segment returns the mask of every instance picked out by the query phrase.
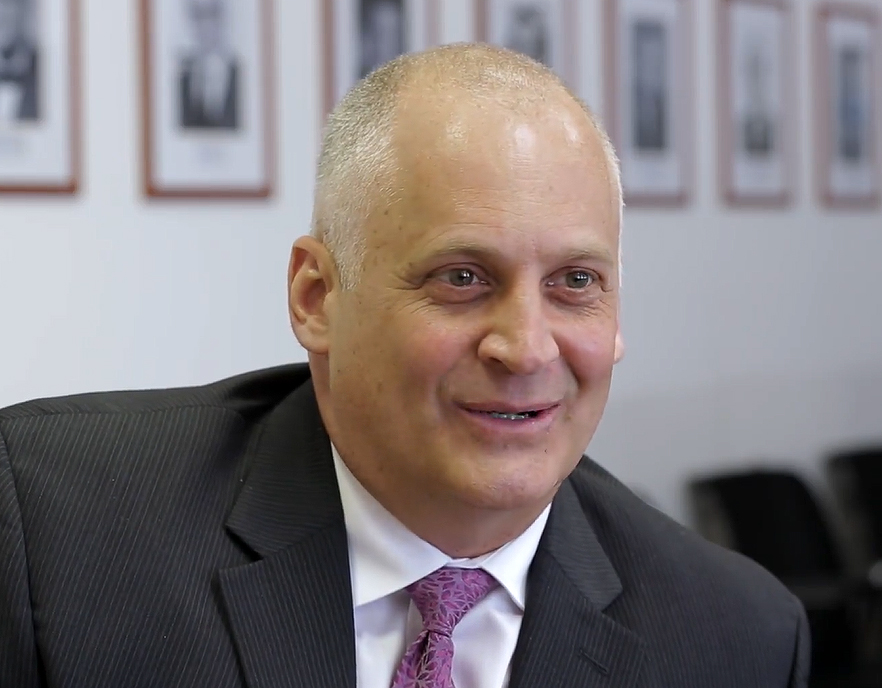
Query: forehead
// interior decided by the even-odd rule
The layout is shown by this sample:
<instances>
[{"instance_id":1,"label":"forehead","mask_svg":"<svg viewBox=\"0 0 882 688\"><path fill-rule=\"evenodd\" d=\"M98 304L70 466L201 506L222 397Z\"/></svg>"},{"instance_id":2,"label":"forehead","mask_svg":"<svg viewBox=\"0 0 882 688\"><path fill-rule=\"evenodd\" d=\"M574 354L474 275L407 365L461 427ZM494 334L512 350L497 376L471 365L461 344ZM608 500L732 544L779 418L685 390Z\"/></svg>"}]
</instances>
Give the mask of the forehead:
<instances>
[{"instance_id":1,"label":"forehead","mask_svg":"<svg viewBox=\"0 0 882 688\"><path fill-rule=\"evenodd\" d=\"M618 246L618 208L602 144L577 104L573 107L540 107L518 114L490 106L464 110L460 108L439 109L426 114L418 128L401 127L398 143L400 202L396 205L398 218L393 238L389 236L388 218L379 227L383 245L407 252L419 243L439 244L439 236L451 232L502 241L522 239L534 243L540 239L546 246L582 240L605 242L612 251Z\"/></svg>"}]
</instances>

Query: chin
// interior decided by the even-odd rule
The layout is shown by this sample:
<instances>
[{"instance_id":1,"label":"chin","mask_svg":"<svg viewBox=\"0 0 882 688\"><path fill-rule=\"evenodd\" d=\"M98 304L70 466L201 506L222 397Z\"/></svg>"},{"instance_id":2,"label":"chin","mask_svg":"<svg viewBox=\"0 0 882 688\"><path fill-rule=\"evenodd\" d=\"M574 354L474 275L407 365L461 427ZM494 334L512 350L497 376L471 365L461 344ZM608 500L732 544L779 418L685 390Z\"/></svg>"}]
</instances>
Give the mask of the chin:
<instances>
[{"instance_id":1,"label":"chin","mask_svg":"<svg viewBox=\"0 0 882 688\"><path fill-rule=\"evenodd\" d=\"M467 486L461 492L472 505L477 508L502 511L515 511L533 509L539 511L550 502L560 482L549 476L537 476L523 471L520 475L502 476Z\"/></svg>"}]
</instances>

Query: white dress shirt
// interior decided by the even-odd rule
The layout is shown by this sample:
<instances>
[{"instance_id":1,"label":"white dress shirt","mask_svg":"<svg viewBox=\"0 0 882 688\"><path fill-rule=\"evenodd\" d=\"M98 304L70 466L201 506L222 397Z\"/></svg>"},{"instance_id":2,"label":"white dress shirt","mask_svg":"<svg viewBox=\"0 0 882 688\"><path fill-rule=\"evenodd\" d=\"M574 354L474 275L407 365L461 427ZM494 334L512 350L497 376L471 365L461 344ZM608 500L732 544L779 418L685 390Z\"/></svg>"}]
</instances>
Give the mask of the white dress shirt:
<instances>
[{"instance_id":1,"label":"white dress shirt","mask_svg":"<svg viewBox=\"0 0 882 688\"><path fill-rule=\"evenodd\" d=\"M525 605L527 573L548 517L548 507L523 534L494 552L475 559L453 559L411 532L372 497L346 467L336 450L332 448L348 536L355 626L358 688L389 688L405 651L422 630L421 617L405 587L445 565L482 568L501 583L463 617L451 635L455 645L452 675L456 688L507 688L510 663L518 637Z\"/></svg>"}]
</instances>

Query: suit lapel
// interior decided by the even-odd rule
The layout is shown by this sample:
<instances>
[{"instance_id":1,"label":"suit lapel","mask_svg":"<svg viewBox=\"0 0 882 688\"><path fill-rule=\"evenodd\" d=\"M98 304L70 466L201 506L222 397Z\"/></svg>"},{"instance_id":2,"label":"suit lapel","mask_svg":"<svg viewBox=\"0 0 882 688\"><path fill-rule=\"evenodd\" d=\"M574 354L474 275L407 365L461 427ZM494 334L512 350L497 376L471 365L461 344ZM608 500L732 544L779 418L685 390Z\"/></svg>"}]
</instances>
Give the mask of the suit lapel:
<instances>
[{"instance_id":1,"label":"suit lapel","mask_svg":"<svg viewBox=\"0 0 882 688\"><path fill-rule=\"evenodd\" d=\"M518 643L513 658L510 688L538 688L548 686L566 686L570 688L629 688L636 685L645 652L643 641L634 633L603 612L623 590L620 580L589 524L573 488L565 481L554 501L547 526L530 571L528 582L527 604Z\"/></svg>"},{"instance_id":2,"label":"suit lapel","mask_svg":"<svg viewBox=\"0 0 882 688\"><path fill-rule=\"evenodd\" d=\"M306 383L273 410L254 448L250 472L227 523L229 531L260 557L253 563L219 572L220 593L247 684L252 687L354 688L356 683L354 633L350 576L345 524L328 440L315 401L311 383Z\"/></svg>"}]
</instances>

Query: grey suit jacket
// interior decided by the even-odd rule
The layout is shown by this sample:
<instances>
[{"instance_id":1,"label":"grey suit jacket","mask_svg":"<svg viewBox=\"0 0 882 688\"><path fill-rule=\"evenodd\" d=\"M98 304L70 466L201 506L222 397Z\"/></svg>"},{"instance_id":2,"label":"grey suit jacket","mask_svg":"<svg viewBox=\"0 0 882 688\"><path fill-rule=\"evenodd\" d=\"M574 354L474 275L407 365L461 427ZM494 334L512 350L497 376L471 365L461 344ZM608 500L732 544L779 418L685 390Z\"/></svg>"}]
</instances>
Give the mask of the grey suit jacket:
<instances>
[{"instance_id":1,"label":"grey suit jacket","mask_svg":"<svg viewBox=\"0 0 882 688\"><path fill-rule=\"evenodd\" d=\"M296 365L261 371L199 388L99 394L29 402L0 411L0 685L4 688L73 687L269 687L338 688L355 686L355 654L346 531L330 450L305 366ZM804 612L794 597L756 564L710 544L643 503L586 457L558 493L529 575L527 605L511 671L511 688L793 688L807 685L808 642Z\"/></svg>"}]
</instances>

